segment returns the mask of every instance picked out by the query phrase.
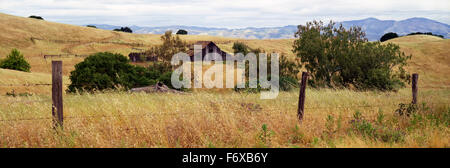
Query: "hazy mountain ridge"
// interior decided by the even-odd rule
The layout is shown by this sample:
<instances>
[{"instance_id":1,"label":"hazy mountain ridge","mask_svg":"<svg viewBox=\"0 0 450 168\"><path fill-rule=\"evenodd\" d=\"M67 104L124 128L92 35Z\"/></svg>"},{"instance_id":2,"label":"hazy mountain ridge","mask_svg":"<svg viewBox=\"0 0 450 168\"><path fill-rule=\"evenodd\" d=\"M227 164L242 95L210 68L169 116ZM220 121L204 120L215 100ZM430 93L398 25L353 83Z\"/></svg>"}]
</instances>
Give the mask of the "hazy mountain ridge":
<instances>
[{"instance_id":1,"label":"hazy mountain ridge","mask_svg":"<svg viewBox=\"0 0 450 168\"><path fill-rule=\"evenodd\" d=\"M398 21L390 20L381 20L374 18L368 18L366 19L340 22L344 27L348 28L352 26L360 26L365 30L367 38L371 41L379 40L382 35L389 32L395 32L400 35L404 35L415 32L431 32L434 34L442 35L446 38L450 38L450 26L447 24L424 18L412 18ZM189 34L196 35L207 35L239 38L252 39L271 39L294 38L294 34L297 30L297 26L293 25L287 25L289 26L277 27L270 27L256 28L252 27L235 29L221 28L213 28L193 26L172 26L150 27L130 26L134 33L143 34L162 34L169 29L175 32L180 29L184 29L188 31ZM105 24L92 24L99 28L104 29L111 30L116 28L120 28L120 26L109 25Z\"/></svg>"}]
</instances>

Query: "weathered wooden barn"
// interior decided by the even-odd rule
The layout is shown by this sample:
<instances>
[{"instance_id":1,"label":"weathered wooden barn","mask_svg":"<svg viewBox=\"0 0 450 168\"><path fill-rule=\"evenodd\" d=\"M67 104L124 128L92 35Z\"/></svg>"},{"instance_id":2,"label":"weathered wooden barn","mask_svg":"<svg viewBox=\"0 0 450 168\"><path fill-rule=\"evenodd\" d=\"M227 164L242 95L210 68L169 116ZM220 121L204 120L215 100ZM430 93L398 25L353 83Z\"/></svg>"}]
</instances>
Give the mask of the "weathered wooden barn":
<instances>
[{"instance_id":1,"label":"weathered wooden barn","mask_svg":"<svg viewBox=\"0 0 450 168\"><path fill-rule=\"evenodd\" d=\"M214 42L210 41L199 41L190 47L190 48L187 52L191 59L191 61L194 61L194 55L197 53L194 53L194 46L196 45L200 45L201 47L201 52L202 60L206 60L208 61L212 60L214 56L220 56L223 61L225 61L227 53L221 50ZM218 58L214 59L217 60L217 59Z\"/></svg>"}]
</instances>

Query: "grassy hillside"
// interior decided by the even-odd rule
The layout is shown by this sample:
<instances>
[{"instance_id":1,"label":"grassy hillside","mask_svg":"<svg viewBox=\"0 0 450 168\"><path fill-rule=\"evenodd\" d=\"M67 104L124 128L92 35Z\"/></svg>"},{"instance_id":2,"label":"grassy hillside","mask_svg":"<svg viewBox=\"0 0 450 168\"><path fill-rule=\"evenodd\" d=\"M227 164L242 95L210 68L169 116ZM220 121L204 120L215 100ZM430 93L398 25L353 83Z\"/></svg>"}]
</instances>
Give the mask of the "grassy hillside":
<instances>
[{"instance_id":1,"label":"grassy hillside","mask_svg":"<svg viewBox=\"0 0 450 168\"><path fill-rule=\"evenodd\" d=\"M447 74L450 72L450 39L444 39L433 36L421 35L415 35L413 36L406 36L398 38L393 39L385 42L386 43L394 43L400 45L402 51L404 51L407 55L412 54L412 58L407 69L410 72L415 72L419 73L420 86L437 87L450 87L450 75Z\"/></svg>"},{"instance_id":2,"label":"grassy hillside","mask_svg":"<svg viewBox=\"0 0 450 168\"><path fill-rule=\"evenodd\" d=\"M11 93L14 90L15 93L31 93L46 94L50 95L51 91L51 86L44 85L40 85L29 87L22 85L45 84L51 84L52 78L51 74L45 73L40 73L34 72L30 73L12 70L4 69L0 69L0 95L5 95L6 91ZM70 83L69 77L64 76L63 79L64 89L66 89L66 84Z\"/></svg>"},{"instance_id":3,"label":"grassy hillside","mask_svg":"<svg viewBox=\"0 0 450 168\"><path fill-rule=\"evenodd\" d=\"M52 69L48 65L49 59L43 59L43 55L60 54L76 54L81 55L107 51L127 55L131 52L137 52L132 48L146 49L154 45L161 44L160 35L144 34L135 34L119 32L64 24L28 18L14 16L0 13L0 58L4 57L9 53L12 48L17 48L24 53L25 57L30 61L32 67L31 71L38 72L50 73ZM231 52L232 43L236 41L241 41L254 48L261 47L269 51L273 51L290 53L290 49L292 40L248 40L231 38L194 35L181 36L185 40L190 43L202 40L211 40L215 42L227 52ZM64 74L67 75L73 70L73 66L82 60L81 58L64 58L63 67L64 65Z\"/></svg>"},{"instance_id":4,"label":"grassy hillside","mask_svg":"<svg viewBox=\"0 0 450 168\"><path fill-rule=\"evenodd\" d=\"M12 48L17 48L22 51L32 66L31 71L42 73L51 73L51 58L44 59L42 55L49 54L89 54L106 51L121 53L127 55L131 52L136 52L135 48L146 49L153 45L161 44L160 35L144 34L132 34L64 24L3 14L0 13L0 58L4 58L9 53ZM400 45L402 50L407 54L414 55L407 69L411 72L418 72L420 75L420 86L434 87L439 86L450 86L450 77L445 73L450 72L450 59L447 58L450 54L450 40L446 39L442 39L432 36L417 35L397 38L384 43L392 42ZM232 46L234 42L239 41L244 43L253 48L261 48L267 51L271 51L285 53L293 59L294 55L291 51L292 47L293 39L267 40L252 40L209 36L193 35L180 36L188 42L193 42L201 40L210 40L215 42L224 50L228 52L232 52ZM58 58L63 60L63 74L67 76L74 69L74 65L84 59L72 57L70 58Z\"/></svg>"}]
</instances>

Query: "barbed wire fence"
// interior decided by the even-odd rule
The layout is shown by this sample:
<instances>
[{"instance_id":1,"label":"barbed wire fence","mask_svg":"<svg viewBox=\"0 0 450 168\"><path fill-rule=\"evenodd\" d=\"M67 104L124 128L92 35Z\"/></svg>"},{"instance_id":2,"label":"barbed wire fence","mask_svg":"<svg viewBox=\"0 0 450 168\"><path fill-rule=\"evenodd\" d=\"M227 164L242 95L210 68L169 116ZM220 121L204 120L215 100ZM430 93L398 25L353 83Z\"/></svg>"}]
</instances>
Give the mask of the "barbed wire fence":
<instances>
[{"instance_id":1,"label":"barbed wire fence","mask_svg":"<svg viewBox=\"0 0 450 168\"><path fill-rule=\"evenodd\" d=\"M62 108L61 108L59 113L54 104L58 104L62 107L62 97L60 102L54 99L55 95L59 93L62 96L62 80L56 81L56 85L60 85L59 91L54 89L53 88L55 85L55 81L54 77L62 79L62 73L59 71L55 71L54 69L62 70L62 61L52 61L52 84L48 83L42 83L8 84L0 84L0 87L27 87L52 86L52 95L52 100L27 100L7 101L0 102L0 104L11 104L20 103L24 104L31 103L35 103L52 102L52 116L50 117L19 118L15 119L0 119L0 122L9 122L32 121L36 121L53 120L54 125L61 126L64 119L77 119L100 118L107 118L130 117L161 116L168 115L172 116L177 115L192 115L199 114L194 112L160 113L129 114L105 115L72 116L62 116ZM305 94L306 82L309 74L305 71L302 75L302 79L300 88L299 101L299 106L297 111L300 122L302 121L305 110L330 109L340 109L363 108L373 108L392 107L399 106L394 104L363 105L337 106L318 106L306 107L304 106L305 100ZM415 98L413 97L418 95L417 94L418 87L417 86L418 75L413 73L413 82L412 87L413 103L416 104L417 102L417 97ZM422 89L450 89L450 87L419 87ZM450 103L434 103L430 104L427 104L432 106L437 105L450 105ZM58 68L53 67L53 62L61 62ZM218 113L219 112L214 112L210 114ZM63 84L67 86L71 84ZM134 128L129 129L133 130Z\"/></svg>"}]
</instances>

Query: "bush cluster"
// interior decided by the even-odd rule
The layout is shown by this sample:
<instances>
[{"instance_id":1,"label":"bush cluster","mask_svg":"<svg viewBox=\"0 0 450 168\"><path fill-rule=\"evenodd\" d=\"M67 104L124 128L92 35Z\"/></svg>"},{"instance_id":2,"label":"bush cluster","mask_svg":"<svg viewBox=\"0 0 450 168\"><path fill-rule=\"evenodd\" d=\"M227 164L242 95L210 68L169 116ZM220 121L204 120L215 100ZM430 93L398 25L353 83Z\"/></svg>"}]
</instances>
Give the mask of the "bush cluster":
<instances>
[{"instance_id":1,"label":"bush cluster","mask_svg":"<svg viewBox=\"0 0 450 168\"><path fill-rule=\"evenodd\" d=\"M178 30L176 34L181 35L186 35L189 33L185 30L183 29L179 29L181 30Z\"/></svg>"},{"instance_id":2,"label":"bush cluster","mask_svg":"<svg viewBox=\"0 0 450 168\"><path fill-rule=\"evenodd\" d=\"M431 32L416 32L414 33L410 33L406 36L415 35L429 35L438 37L443 38L445 37L442 35L434 34Z\"/></svg>"},{"instance_id":3,"label":"bush cluster","mask_svg":"<svg viewBox=\"0 0 450 168\"><path fill-rule=\"evenodd\" d=\"M44 20L43 17L39 16L32 15L28 17L31 18L40 20Z\"/></svg>"},{"instance_id":4,"label":"bush cluster","mask_svg":"<svg viewBox=\"0 0 450 168\"><path fill-rule=\"evenodd\" d=\"M395 90L404 86L404 82L408 81L409 77L404 68L411 56L407 56L401 51L398 45L390 43L385 45L378 42L368 42L365 34L360 27L353 27L347 30L342 25L338 28L335 27L335 23L331 22L326 26L321 22L316 21L308 22L305 26L300 25L295 35L297 39L294 42L293 51L301 61L303 65L310 73L312 79L308 83L315 87L352 88L359 90L375 89L382 90Z\"/></svg>"},{"instance_id":5,"label":"bush cluster","mask_svg":"<svg viewBox=\"0 0 450 168\"><path fill-rule=\"evenodd\" d=\"M402 37L393 32L390 32L385 34L380 38L380 42L382 42L392 39L399 37ZM420 32L413 32L415 33L410 33L405 36L418 35L429 35L438 37L443 38L445 37L442 35L434 34L431 32L424 32L426 33Z\"/></svg>"},{"instance_id":6,"label":"bush cluster","mask_svg":"<svg viewBox=\"0 0 450 168\"><path fill-rule=\"evenodd\" d=\"M119 31L123 32L132 33L133 32L131 28L127 27L122 27L119 29L115 29L112 31Z\"/></svg>"},{"instance_id":7,"label":"bush cluster","mask_svg":"<svg viewBox=\"0 0 450 168\"><path fill-rule=\"evenodd\" d=\"M390 32L385 34L380 38L380 42L382 42L392 39L399 37L397 33Z\"/></svg>"},{"instance_id":8,"label":"bush cluster","mask_svg":"<svg viewBox=\"0 0 450 168\"><path fill-rule=\"evenodd\" d=\"M17 70L19 71L30 72L31 67L29 63L25 60L24 56L17 49L13 49L11 52L5 59L1 60L0 61L0 68L7 69Z\"/></svg>"},{"instance_id":9,"label":"bush cluster","mask_svg":"<svg viewBox=\"0 0 450 168\"><path fill-rule=\"evenodd\" d=\"M159 81L162 82L170 87L170 75L168 82L166 73L170 73L171 69L170 65L164 65L161 63L156 63L146 68L138 66L131 65L129 59L120 54L116 54L105 52L94 54L88 57L82 62L75 65L75 70L70 73L71 84L68 88L68 92L85 91L89 91L91 92L97 90L99 91L107 89L111 89L122 88L126 90L132 88L152 85Z\"/></svg>"},{"instance_id":10,"label":"bush cluster","mask_svg":"<svg viewBox=\"0 0 450 168\"><path fill-rule=\"evenodd\" d=\"M94 28L98 28L94 25L87 25L86 27Z\"/></svg>"}]
</instances>

